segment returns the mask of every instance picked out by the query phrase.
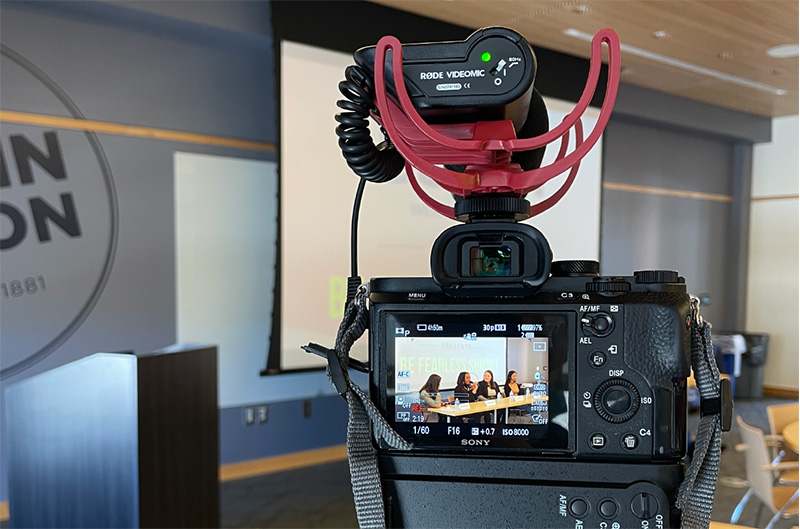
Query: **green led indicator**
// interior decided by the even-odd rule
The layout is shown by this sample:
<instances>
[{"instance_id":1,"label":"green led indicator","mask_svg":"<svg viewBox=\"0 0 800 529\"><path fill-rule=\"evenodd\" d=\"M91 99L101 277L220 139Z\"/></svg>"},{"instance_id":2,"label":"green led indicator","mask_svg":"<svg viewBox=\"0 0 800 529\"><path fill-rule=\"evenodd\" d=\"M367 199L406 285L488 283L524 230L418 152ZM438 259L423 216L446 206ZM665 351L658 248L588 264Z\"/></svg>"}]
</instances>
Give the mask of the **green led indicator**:
<instances>
[{"instance_id":1,"label":"green led indicator","mask_svg":"<svg viewBox=\"0 0 800 529\"><path fill-rule=\"evenodd\" d=\"M488 52L484 52L481 56L482 61L485 62L489 62L491 59L491 54Z\"/></svg>"}]
</instances>

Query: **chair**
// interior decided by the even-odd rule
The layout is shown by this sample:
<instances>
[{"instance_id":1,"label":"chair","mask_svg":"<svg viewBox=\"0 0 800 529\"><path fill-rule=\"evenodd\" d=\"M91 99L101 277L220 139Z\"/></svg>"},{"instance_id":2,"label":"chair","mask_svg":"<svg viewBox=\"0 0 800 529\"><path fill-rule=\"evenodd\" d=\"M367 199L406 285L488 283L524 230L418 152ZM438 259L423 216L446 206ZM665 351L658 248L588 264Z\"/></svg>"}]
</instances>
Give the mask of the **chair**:
<instances>
[{"instance_id":1,"label":"chair","mask_svg":"<svg viewBox=\"0 0 800 529\"><path fill-rule=\"evenodd\" d=\"M798 462L787 462L773 463L768 451L767 443L761 430L748 425L737 415L737 421L742 439L746 447L745 451L746 477L750 487L733 512L730 523L736 524L745 506L751 497L755 496L774 513L765 529L771 529L780 518L798 515L798 485L795 481L793 485L774 485L774 472L791 468L798 469Z\"/></svg>"},{"instance_id":2,"label":"chair","mask_svg":"<svg viewBox=\"0 0 800 529\"><path fill-rule=\"evenodd\" d=\"M769 421L770 431L771 435L780 435L785 427L792 422L798 421L800 410L800 402L767 406L766 409Z\"/></svg>"},{"instance_id":3,"label":"chair","mask_svg":"<svg viewBox=\"0 0 800 529\"><path fill-rule=\"evenodd\" d=\"M782 432L787 425L798 420L798 415L800 412L800 403L791 403L787 404L775 405L766 407L770 430L770 435L766 438L769 445L771 442L773 461L796 461L798 457L797 453L792 450L787 450L783 443ZM798 469L783 472L778 478L788 481L798 481Z\"/></svg>"}]
</instances>

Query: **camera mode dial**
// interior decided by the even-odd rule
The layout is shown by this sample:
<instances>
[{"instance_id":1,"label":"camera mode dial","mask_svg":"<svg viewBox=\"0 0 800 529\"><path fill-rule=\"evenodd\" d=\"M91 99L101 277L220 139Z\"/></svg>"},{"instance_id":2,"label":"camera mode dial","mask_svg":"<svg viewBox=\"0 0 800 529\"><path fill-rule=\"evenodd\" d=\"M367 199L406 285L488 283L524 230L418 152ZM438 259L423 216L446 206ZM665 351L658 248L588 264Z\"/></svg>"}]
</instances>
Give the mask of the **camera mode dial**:
<instances>
[{"instance_id":1,"label":"camera mode dial","mask_svg":"<svg viewBox=\"0 0 800 529\"><path fill-rule=\"evenodd\" d=\"M605 420L612 423L621 423L630 420L638 410L640 405L640 396L634 384L627 380L621 379L610 379L602 383L595 392L594 397L594 407L598 414Z\"/></svg>"}]
</instances>

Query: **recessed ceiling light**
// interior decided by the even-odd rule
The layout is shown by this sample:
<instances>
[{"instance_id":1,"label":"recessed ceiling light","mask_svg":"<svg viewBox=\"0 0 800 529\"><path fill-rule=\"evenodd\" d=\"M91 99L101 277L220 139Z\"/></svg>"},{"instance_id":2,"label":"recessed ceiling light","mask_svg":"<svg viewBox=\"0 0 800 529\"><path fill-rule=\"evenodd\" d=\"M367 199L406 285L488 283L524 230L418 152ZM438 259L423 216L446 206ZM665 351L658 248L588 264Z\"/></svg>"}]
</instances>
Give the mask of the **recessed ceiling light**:
<instances>
[{"instance_id":1,"label":"recessed ceiling light","mask_svg":"<svg viewBox=\"0 0 800 529\"><path fill-rule=\"evenodd\" d=\"M775 46L766 50L766 54L771 57L776 58L782 58L797 57L799 52L798 48L798 44L787 44Z\"/></svg>"},{"instance_id":2,"label":"recessed ceiling light","mask_svg":"<svg viewBox=\"0 0 800 529\"><path fill-rule=\"evenodd\" d=\"M659 30L652 33L652 36L657 39L664 39L669 37L669 35L666 31L662 30Z\"/></svg>"},{"instance_id":3,"label":"recessed ceiling light","mask_svg":"<svg viewBox=\"0 0 800 529\"><path fill-rule=\"evenodd\" d=\"M788 91L760 83L741 77L728 74L707 68L702 67L683 61L628 45L621 44L621 51L627 53L696 73L771 93L775 95L786 95ZM563 34L589 42L593 41L593 35L574 29L566 29Z\"/></svg>"}]
</instances>

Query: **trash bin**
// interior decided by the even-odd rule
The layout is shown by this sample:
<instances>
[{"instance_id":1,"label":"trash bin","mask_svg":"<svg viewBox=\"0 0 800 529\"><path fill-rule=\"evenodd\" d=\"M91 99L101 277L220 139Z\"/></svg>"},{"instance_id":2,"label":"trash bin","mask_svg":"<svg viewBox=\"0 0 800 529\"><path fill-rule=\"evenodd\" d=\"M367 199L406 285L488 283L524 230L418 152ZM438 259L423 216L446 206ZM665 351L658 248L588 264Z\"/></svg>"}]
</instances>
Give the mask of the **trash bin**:
<instances>
[{"instance_id":1,"label":"trash bin","mask_svg":"<svg viewBox=\"0 0 800 529\"><path fill-rule=\"evenodd\" d=\"M717 359L717 363L721 373L729 375L731 386L731 390L735 398L737 395L736 391L738 379L741 375L741 360L747 349L747 343L742 333L721 331L723 332L712 334L712 341L714 345L715 353L718 352Z\"/></svg>"},{"instance_id":2,"label":"trash bin","mask_svg":"<svg viewBox=\"0 0 800 529\"><path fill-rule=\"evenodd\" d=\"M765 334L747 334L743 333L747 347L746 351L742 354L741 363L740 375L737 380L734 395L735 399L757 399L763 397L763 375L766 362L769 339L769 336Z\"/></svg>"}]
</instances>

